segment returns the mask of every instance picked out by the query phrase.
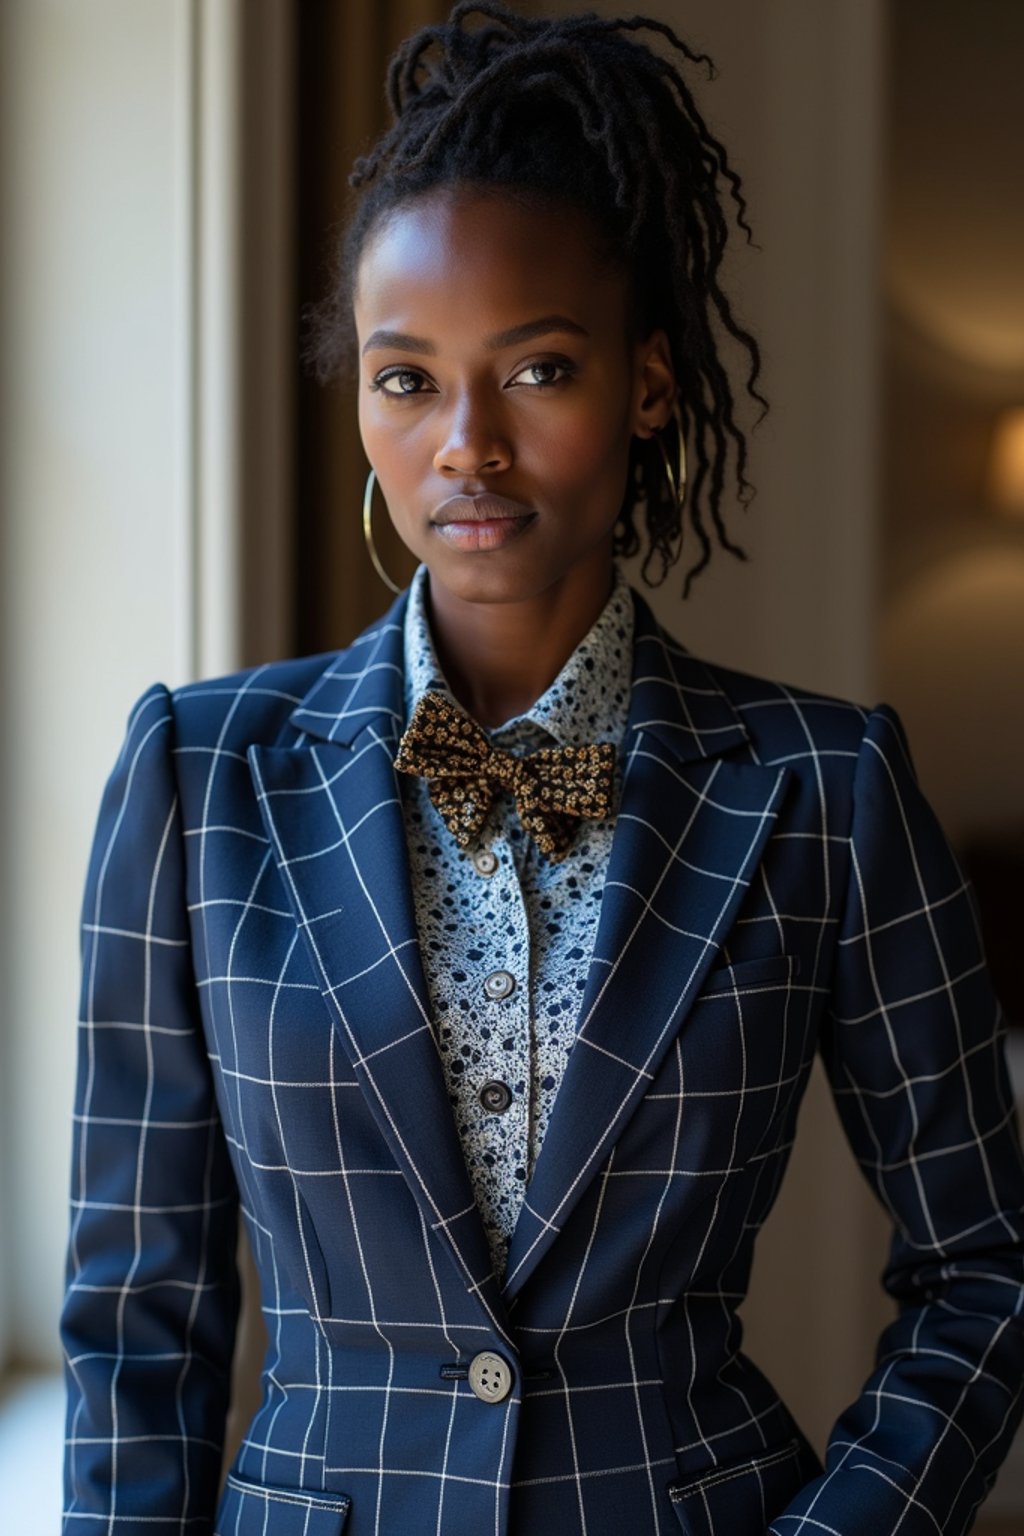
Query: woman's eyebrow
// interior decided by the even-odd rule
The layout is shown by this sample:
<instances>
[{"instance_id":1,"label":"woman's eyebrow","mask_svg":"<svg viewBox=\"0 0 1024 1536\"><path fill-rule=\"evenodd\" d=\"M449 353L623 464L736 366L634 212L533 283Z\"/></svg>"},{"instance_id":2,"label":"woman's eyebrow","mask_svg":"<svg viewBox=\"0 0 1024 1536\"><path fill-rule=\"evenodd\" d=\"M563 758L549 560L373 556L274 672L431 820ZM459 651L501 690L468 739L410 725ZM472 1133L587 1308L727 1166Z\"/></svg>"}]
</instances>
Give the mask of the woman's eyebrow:
<instances>
[{"instance_id":1,"label":"woman's eyebrow","mask_svg":"<svg viewBox=\"0 0 1024 1536\"><path fill-rule=\"evenodd\" d=\"M435 354L436 349L431 342L405 333L383 329L378 329L371 333L362 349L362 356L374 348L388 348L429 355Z\"/></svg>"},{"instance_id":2,"label":"woman's eyebrow","mask_svg":"<svg viewBox=\"0 0 1024 1536\"><path fill-rule=\"evenodd\" d=\"M586 337L590 334L582 325L565 316L549 315L510 328L487 338L484 344L488 350L500 350L509 346L523 343L554 332L562 332ZM367 339L362 349L363 356L373 348L389 348L427 355L436 355L436 347L428 340L397 331L377 328Z\"/></svg>"},{"instance_id":3,"label":"woman's eyebrow","mask_svg":"<svg viewBox=\"0 0 1024 1536\"><path fill-rule=\"evenodd\" d=\"M519 344L553 332L564 332L586 337L590 334L583 326L567 317L555 314L521 324L499 333L487 339L484 345L490 350L499 350L508 346Z\"/></svg>"}]
</instances>

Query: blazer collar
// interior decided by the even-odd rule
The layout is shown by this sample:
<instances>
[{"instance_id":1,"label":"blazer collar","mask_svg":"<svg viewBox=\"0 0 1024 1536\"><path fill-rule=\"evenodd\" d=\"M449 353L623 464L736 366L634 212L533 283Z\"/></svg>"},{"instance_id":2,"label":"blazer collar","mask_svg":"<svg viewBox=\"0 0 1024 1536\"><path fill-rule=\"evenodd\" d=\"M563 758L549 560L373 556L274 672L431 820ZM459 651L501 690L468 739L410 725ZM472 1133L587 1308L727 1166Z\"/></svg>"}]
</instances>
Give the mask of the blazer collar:
<instances>
[{"instance_id":1,"label":"blazer collar","mask_svg":"<svg viewBox=\"0 0 1024 1536\"><path fill-rule=\"evenodd\" d=\"M707 665L661 628L643 597L634 589L635 620L633 674L626 734L643 730L655 737L682 762L717 756L748 740L743 721ZM403 676L403 627L409 592L403 591L380 619L361 634L351 647L336 654L290 717L292 725L310 736L351 747L371 726L377 738L396 747L404 723Z\"/></svg>"},{"instance_id":2,"label":"blazer collar","mask_svg":"<svg viewBox=\"0 0 1024 1536\"><path fill-rule=\"evenodd\" d=\"M306 735L351 747L362 733L373 726L377 738L397 744L404 720L403 683L403 627L408 598L407 588L400 593L386 613L360 634L350 647L337 653L292 713L289 721Z\"/></svg>"}]
</instances>

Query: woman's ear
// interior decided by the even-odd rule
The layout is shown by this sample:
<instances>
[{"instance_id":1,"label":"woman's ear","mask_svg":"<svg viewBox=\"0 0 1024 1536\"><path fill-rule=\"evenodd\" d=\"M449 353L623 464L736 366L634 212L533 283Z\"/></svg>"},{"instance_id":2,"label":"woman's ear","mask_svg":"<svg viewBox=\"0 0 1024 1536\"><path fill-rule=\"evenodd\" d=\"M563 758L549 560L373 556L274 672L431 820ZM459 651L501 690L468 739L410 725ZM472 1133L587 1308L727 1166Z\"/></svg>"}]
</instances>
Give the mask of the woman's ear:
<instances>
[{"instance_id":1,"label":"woman's ear","mask_svg":"<svg viewBox=\"0 0 1024 1536\"><path fill-rule=\"evenodd\" d=\"M666 425L673 412L677 391L670 345L667 334L663 329L656 329L647 338L635 344L633 351L634 385L631 409L633 434L642 437L649 437Z\"/></svg>"}]
</instances>

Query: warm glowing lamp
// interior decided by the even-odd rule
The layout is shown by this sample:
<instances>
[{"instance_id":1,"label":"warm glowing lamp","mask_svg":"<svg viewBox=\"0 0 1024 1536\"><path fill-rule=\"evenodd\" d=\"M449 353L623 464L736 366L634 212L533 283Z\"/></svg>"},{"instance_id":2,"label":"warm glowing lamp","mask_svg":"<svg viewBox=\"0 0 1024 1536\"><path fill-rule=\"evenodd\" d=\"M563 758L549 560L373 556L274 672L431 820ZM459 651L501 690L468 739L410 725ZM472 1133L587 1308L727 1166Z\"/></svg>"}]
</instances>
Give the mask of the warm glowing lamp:
<instances>
[{"instance_id":1,"label":"warm glowing lamp","mask_svg":"<svg viewBox=\"0 0 1024 1536\"><path fill-rule=\"evenodd\" d=\"M989 467L989 488L991 504L999 511L1009 515L1024 518L1024 407L1005 410L996 420Z\"/></svg>"}]
</instances>

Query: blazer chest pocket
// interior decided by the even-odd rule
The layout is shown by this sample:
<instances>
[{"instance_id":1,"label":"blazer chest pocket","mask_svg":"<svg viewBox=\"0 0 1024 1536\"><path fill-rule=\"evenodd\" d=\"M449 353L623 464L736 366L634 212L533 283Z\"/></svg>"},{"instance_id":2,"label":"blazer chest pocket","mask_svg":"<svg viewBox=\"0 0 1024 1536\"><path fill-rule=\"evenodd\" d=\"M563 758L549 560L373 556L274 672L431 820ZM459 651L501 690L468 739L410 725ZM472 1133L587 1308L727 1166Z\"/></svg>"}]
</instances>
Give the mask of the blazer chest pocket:
<instances>
[{"instance_id":1,"label":"blazer chest pocket","mask_svg":"<svg viewBox=\"0 0 1024 1536\"><path fill-rule=\"evenodd\" d=\"M796 977L799 971L799 957L795 955L781 954L740 961L731 965L719 965L708 972L697 998L724 992L743 992L747 989L766 988L785 985Z\"/></svg>"},{"instance_id":2,"label":"blazer chest pocket","mask_svg":"<svg viewBox=\"0 0 1024 1536\"><path fill-rule=\"evenodd\" d=\"M215 1526L215 1536L309 1536L338 1536L345 1528L351 1500L345 1494L295 1489L257 1483L234 1473L229 1472Z\"/></svg>"},{"instance_id":3,"label":"blazer chest pocket","mask_svg":"<svg viewBox=\"0 0 1024 1536\"><path fill-rule=\"evenodd\" d=\"M668 1493L681 1527L687 1536L730 1536L764 1531L772 1520L782 1513L805 1482L800 1442L795 1438L787 1443L757 1456L719 1466L690 1481L677 1482L669 1486Z\"/></svg>"}]
</instances>

